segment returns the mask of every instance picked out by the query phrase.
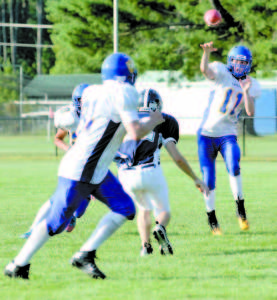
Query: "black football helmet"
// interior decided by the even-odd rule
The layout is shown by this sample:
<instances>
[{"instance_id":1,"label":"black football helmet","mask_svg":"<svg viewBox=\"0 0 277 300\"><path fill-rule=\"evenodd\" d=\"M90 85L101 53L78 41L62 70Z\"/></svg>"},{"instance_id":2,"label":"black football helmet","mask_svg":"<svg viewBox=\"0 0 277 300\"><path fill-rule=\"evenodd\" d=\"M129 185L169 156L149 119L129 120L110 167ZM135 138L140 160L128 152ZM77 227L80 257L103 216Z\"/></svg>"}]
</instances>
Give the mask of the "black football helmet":
<instances>
[{"instance_id":1,"label":"black football helmet","mask_svg":"<svg viewBox=\"0 0 277 300\"><path fill-rule=\"evenodd\" d=\"M162 109L163 103L162 99L160 95L156 90L152 89L145 89L140 93L139 102L139 111L157 111L155 110L161 111Z\"/></svg>"}]
</instances>

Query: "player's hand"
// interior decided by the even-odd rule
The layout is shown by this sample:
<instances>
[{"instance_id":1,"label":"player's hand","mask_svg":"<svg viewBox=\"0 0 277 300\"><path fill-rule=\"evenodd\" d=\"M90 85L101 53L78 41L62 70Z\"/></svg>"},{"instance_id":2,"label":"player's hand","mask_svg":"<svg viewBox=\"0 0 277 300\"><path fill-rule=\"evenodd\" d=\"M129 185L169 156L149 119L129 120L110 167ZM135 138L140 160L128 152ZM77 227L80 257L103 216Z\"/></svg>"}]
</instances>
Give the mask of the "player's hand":
<instances>
[{"instance_id":1,"label":"player's hand","mask_svg":"<svg viewBox=\"0 0 277 300\"><path fill-rule=\"evenodd\" d=\"M212 42L201 44L200 43L200 47L204 50L202 51L207 52L209 53L212 52L217 51L217 48L214 48L213 43L213 41L210 41Z\"/></svg>"},{"instance_id":2,"label":"player's hand","mask_svg":"<svg viewBox=\"0 0 277 300\"><path fill-rule=\"evenodd\" d=\"M207 185L201 180L198 177L194 182L198 190L202 193L206 195L210 194L209 193L209 189Z\"/></svg>"},{"instance_id":3,"label":"player's hand","mask_svg":"<svg viewBox=\"0 0 277 300\"><path fill-rule=\"evenodd\" d=\"M239 79L239 83L244 92L248 92L251 86L252 82L251 83L251 78L248 76L245 77L247 78L243 80Z\"/></svg>"},{"instance_id":4,"label":"player's hand","mask_svg":"<svg viewBox=\"0 0 277 300\"><path fill-rule=\"evenodd\" d=\"M150 113L150 117L153 122L154 122L155 126L156 126L164 122L166 120L163 117L161 112L157 110L154 112L151 111Z\"/></svg>"}]
</instances>

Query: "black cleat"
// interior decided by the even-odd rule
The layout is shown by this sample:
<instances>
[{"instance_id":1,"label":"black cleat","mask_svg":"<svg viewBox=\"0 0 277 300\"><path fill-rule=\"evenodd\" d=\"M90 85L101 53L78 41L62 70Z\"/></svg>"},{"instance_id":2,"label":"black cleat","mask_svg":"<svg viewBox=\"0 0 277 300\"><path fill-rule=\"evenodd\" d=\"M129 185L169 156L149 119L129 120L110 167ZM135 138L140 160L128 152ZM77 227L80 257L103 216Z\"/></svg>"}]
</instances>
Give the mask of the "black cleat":
<instances>
[{"instance_id":1,"label":"black cleat","mask_svg":"<svg viewBox=\"0 0 277 300\"><path fill-rule=\"evenodd\" d=\"M153 232L154 237L157 241L159 244L160 251L161 255L166 255L168 254L173 255L173 249L171 244L167 236L165 227L163 225L157 224L154 229Z\"/></svg>"},{"instance_id":2,"label":"black cleat","mask_svg":"<svg viewBox=\"0 0 277 300\"><path fill-rule=\"evenodd\" d=\"M8 264L5 268L4 273L4 275L12 278L16 278L29 279L29 276L30 264L28 264L24 266L20 266L16 265L12 260L12 262Z\"/></svg>"},{"instance_id":3,"label":"black cleat","mask_svg":"<svg viewBox=\"0 0 277 300\"><path fill-rule=\"evenodd\" d=\"M218 222L215 214L215 210L214 210L210 212L207 212L208 219L208 223L209 225L213 235L222 235L222 233Z\"/></svg>"},{"instance_id":4,"label":"black cleat","mask_svg":"<svg viewBox=\"0 0 277 300\"><path fill-rule=\"evenodd\" d=\"M95 250L87 252L88 251L80 251L76 253L75 254L72 258L71 261L71 265L78 268L82 271L87 274L93 278L98 279L98 278L105 279L106 275L99 270L95 263L96 254L96 250Z\"/></svg>"},{"instance_id":5,"label":"black cleat","mask_svg":"<svg viewBox=\"0 0 277 300\"><path fill-rule=\"evenodd\" d=\"M141 249L140 256L147 256L153 253L153 249L151 244L146 242L145 242L143 247Z\"/></svg>"}]
</instances>

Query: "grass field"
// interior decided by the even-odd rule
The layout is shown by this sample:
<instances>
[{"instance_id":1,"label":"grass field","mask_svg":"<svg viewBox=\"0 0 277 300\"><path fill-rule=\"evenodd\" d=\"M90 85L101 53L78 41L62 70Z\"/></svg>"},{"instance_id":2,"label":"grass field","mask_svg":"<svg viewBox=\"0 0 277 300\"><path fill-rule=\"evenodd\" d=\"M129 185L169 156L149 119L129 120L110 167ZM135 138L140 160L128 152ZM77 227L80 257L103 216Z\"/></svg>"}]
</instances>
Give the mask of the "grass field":
<instances>
[{"instance_id":1,"label":"grass field","mask_svg":"<svg viewBox=\"0 0 277 300\"><path fill-rule=\"evenodd\" d=\"M235 215L235 205L232 199L224 164L220 158L217 164L217 213L224 235L216 237L211 235L207 223L204 205L201 194L195 189L191 181L183 175L163 151L162 164L169 185L172 214L172 219L167 231L175 252L173 257L160 257L156 243L153 256L144 258L139 257L140 243L135 222L128 222L98 250L98 266L109 277L104 281L95 281L70 266L69 259L88 237L101 217L107 210L101 203L95 202L88 209L84 217L78 221L76 229L71 234L65 233L54 237L37 254L32 261L30 281L12 280L0 274L0 299L28 300L101 299L277 299L277 221L277 139L273 137L247 139L247 157L241 161L246 205L251 228L249 232L240 232ZM1 271L17 253L24 242L17 237L28 229L38 209L51 195L55 188L57 180L56 174L61 155L55 158L53 145L43 137L0 137L0 188L1 192L0 237L1 248L0 263ZM181 139L179 148L191 161L192 166L199 175L199 168L195 153L195 137Z\"/></svg>"}]
</instances>

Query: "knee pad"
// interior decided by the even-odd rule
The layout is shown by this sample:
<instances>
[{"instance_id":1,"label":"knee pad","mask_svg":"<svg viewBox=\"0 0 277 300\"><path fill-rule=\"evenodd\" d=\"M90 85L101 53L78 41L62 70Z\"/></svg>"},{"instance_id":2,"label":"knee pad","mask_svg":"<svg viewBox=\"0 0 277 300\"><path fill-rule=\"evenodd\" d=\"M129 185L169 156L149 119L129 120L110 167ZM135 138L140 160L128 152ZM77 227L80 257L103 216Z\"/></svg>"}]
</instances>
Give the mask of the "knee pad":
<instances>
[{"instance_id":1,"label":"knee pad","mask_svg":"<svg viewBox=\"0 0 277 300\"><path fill-rule=\"evenodd\" d=\"M70 222L70 219L68 222L58 225L58 224L53 226L53 224L49 224L47 221L47 228L49 236L52 236L62 233Z\"/></svg>"},{"instance_id":2,"label":"knee pad","mask_svg":"<svg viewBox=\"0 0 277 300\"><path fill-rule=\"evenodd\" d=\"M72 209L68 209L66 213L66 215L64 212L59 215L59 214L52 213L48 216L47 221L47 226L48 232L50 236L54 236L54 235L62 233L68 225L73 215L74 210Z\"/></svg>"},{"instance_id":3,"label":"knee pad","mask_svg":"<svg viewBox=\"0 0 277 300\"><path fill-rule=\"evenodd\" d=\"M127 217L128 220L134 220L135 216L135 213L132 214L128 216Z\"/></svg>"},{"instance_id":4,"label":"knee pad","mask_svg":"<svg viewBox=\"0 0 277 300\"><path fill-rule=\"evenodd\" d=\"M230 163L226 165L228 173L232 176L236 176L240 175L240 165L239 160L235 160Z\"/></svg>"},{"instance_id":5,"label":"knee pad","mask_svg":"<svg viewBox=\"0 0 277 300\"><path fill-rule=\"evenodd\" d=\"M131 203L129 205L126 209L127 210L127 214L125 215L128 220L133 220L135 217L136 213L136 209L134 204L132 200Z\"/></svg>"}]
</instances>

